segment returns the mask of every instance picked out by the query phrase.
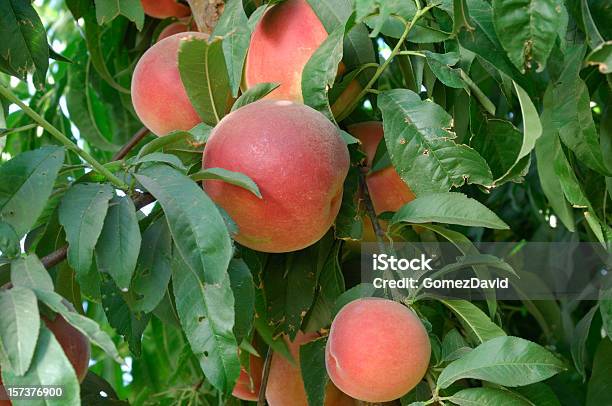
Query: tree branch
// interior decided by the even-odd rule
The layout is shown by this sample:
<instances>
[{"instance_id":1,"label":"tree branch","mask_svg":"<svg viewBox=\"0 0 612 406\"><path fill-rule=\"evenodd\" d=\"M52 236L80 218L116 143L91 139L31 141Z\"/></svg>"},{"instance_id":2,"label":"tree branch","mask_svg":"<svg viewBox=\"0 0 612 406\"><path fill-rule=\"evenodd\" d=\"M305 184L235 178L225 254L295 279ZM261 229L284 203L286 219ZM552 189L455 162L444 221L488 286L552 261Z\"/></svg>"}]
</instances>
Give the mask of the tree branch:
<instances>
[{"instance_id":1,"label":"tree branch","mask_svg":"<svg viewBox=\"0 0 612 406\"><path fill-rule=\"evenodd\" d=\"M145 136L149 134L149 130L144 127L138 131L132 137L120 150L116 152L112 159L114 161L122 159L129 154L129 153Z\"/></svg>"},{"instance_id":2,"label":"tree branch","mask_svg":"<svg viewBox=\"0 0 612 406\"><path fill-rule=\"evenodd\" d=\"M210 35L212 33L217 22L224 9L224 0L187 0L190 6L194 20L195 21L199 31Z\"/></svg>"},{"instance_id":3,"label":"tree branch","mask_svg":"<svg viewBox=\"0 0 612 406\"><path fill-rule=\"evenodd\" d=\"M262 375L262 379L261 384L259 390L259 394L257 404L259 406L266 406L266 391L270 370L272 354L273 352L271 348L268 349L264 363L264 367Z\"/></svg>"}]
</instances>

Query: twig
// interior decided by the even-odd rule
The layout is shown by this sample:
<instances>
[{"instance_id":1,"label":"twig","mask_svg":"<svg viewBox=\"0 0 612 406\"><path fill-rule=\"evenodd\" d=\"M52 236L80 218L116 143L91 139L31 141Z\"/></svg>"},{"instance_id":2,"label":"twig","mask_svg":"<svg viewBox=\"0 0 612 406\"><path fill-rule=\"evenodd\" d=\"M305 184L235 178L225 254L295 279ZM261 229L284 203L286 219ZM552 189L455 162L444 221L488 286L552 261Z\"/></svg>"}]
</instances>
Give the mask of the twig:
<instances>
[{"instance_id":1,"label":"twig","mask_svg":"<svg viewBox=\"0 0 612 406\"><path fill-rule=\"evenodd\" d=\"M112 160L114 161L122 159L129 154L129 153L145 136L149 134L149 130L143 127L143 128L136 132L128 142L118 151L113 155Z\"/></svg>"},{"instance_id":2,"label":"twig","mask_svg":"<svg viewBox=\"0 0 612 406\"><path fill-rule=\"evenodd\" d=\"M41 261L47 270L60 263L66 259L68 249L68 245L66 244L53 252L42 258ZM149 204L155 201L155 198L151 194L147 193L143 193L138 195L138 197L134 199L134 204L137 211Z\"/></svg>"},{"instance_id":3,"label":"twig","mask_svg":"<svg viewBox=\"0 0 612 406\"><path fill-rule=\"evenodd\" d=\"M369 217L378 240L379 240L379 244L386 240L386 234L381 225L375 212L367 184L366 179L366 175L362 172L360 175L360 183L361 193L364 203L368 217Z\"/></svg>"},{"instance_id":4,"label":"twig","mask_svg":"<svg viewBox=\"0 0 612 406\"><path fill-rule=\"evenodd\" d=\"M272 355L273 352L271 348L268 348L266 356L264 363L264 367L263 371L261 384L259 390L259 394L257 404L259 406L266 406L266 391L270 370Z\"/></svg>"},{"instance_id":5,"label":"twig","mask_svg":"<svg viewBox=\"0 0 612 406\"><path fill-rule=\"evenodd\" d=\"M118 188L125 190L129 189L128 185L112 173L87 152L78 147L75 143L55 127L27 105L20 100L11 90L0 84L0 95L19 106L26 114L47 131L68 149L74 152L91 165L96 171L102 175Z\"/></svg>"}]
</instances>

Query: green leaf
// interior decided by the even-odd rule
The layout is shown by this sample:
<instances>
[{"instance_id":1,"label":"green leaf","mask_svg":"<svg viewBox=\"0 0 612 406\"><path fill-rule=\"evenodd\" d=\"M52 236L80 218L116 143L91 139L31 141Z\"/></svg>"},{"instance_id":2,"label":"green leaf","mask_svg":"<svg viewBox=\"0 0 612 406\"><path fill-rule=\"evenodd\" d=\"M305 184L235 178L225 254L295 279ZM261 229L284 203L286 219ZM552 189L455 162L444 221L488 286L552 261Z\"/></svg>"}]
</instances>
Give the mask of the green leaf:
<instances>
[{"instance_id":1,"label":"green leaf","mask_svg":"<svg viewBox=\"0 0 612 406\"><path fill-rule=\"evenodd\" d=\"M110 274L120 289L128 289L134 272L139 253L141 242L141 237L134 204L130 198L126 196L122 197L116 196L110 200L103 227L95 248L96 260L99 271Z\"/></svg>"},{"instance_id":2,"label":"green leaf","mask_svg":"<svg viewBox=\"0 0 612 406\"><path fill-rule=\"evenodd\" d=\"M377 98L383 117L385 142L393 164L401 178L407 183L417 196L433 192L446 192L452 187L458 187L467 182L487 186L492 185L492 174L486 162L476 151L465 145L454 143L455 134L450 131L452 124L452 117L437 104L427 101L422 101L416 93L405 89L396 89L383 92Z\"/></svg>"},{"instance_id":3,"label":"green leaf","mask_svg":"<svg viewBox=\"0 0 612 406\"><path fill-rule=\"evenodd\" d=\"M271 92L277 88L281 84L277 83L269 83L258 83L251 87L242 94L236 101L233 105L231 109L232 112L242 107L258 100L264 97Z\"/></svg>"},{"instance_id":4,"label":"green leaf","mask_svg":"<svg viewBox=\"0 0 612 406\"><path fill-rule=\"evenodd\" d=\"M346 239L361 240L363 232L363 221L359 211L360 207L358 198L360 169L355 166L351 166L344 182L342 201L340 209L335 222L335 227L336 237L342 239Z\"/></svg>"},{"instance_id":5,"label":"green leaf","mask_svg":"<svg viewBox=\"0 0 612 406\"><path fill-rule=\"evenodd\" d=\"M59 207L59 220L66 233L66 238L69 244L67 256L67 260L76 273L80 281L89 273L92 266L94 249L102 230L109 203L114 194L111 186L106 184L80 183L74 185L66 192Z\"/></svg>"},{"instance_id":6,"label":"green leaf","mask_svg":"<svg viewBox=\"0 0 612 406\"><path fill-rule=\"evenodd\" d=\"M403 206L400 209L393 217L392 224L400 222L415 223L422 223L435 222L476 227L485 227L495 229L509 229L509 226L505 223L493 212L476 200L470 198L460 193L448 192L450 193L434 193L419 197Z\"/></svg>"},{"instance_id":7,"label":"green leaf","mask_svg":"<svg viewBox=\"0 0 612 406\"><path fill-rule=\"evenodd\" d=\"M2 369L2 378L4 385L20 387L44 386L61 387L63 392L62 398L49 398L36 402L37 405L54 406L76 406L81 405L79 385L74 369L59 343L49 329L40 322L40 333L31 366L25 375L19 376L13 371ZM34 403L27 401L22 401L30 406ZM21 401L16 401L15 405L19 405Z\"/></svg>"},{"instance_id":8,"label":"green leaf","mask_svg":"<svg viewBox=\"0 0 612 406\"><path fill-rule=\"evenodd\" d=\"M361 298L372 297L376 290L373 284L367 283L361 283L348 290L338 297L335 303L334 310L334 314L336 314L347 304L353 301Z\"/></svg>"},{"instance_id":9,"label":"green leaf","mask_svg":"<svg viewBox=\"0 0 612 406\"><path fill-rule=\"evenodd\" d=\"M454 312L462 324L476 339L478 343L483 343L498 337L506 336L506 334L501 328L491 321L491 319L477 307L473 304L464 300L441 300L442 303Z\"/></svg>"},{"instance_id":10,"label":"green leaf","mask_svg":"<svg viewBox=\"0 0 612 406\"><path fill-rule=\"evenodd\" d=\"M582 376L584 381L586 378L585 364L586 350L586 343L589 333L593 318L598 308L598 305L592 307L590 311L579 321L575 328L571 344L571 353L576 369Z\"/></svg>"},{"instance_id":11,"label":"green leaf","mask_svg":"<svg viewBox=\"0 0 612 406\"><path fill-rule=\"evenodd\" d=\"M538 72L544 70L549 55L557 37L557 33L562 22L562 9L564 5L561 0L493 0L494 27L497 35L513 64L523 73L531 68L532 64L536 64Z\"/></svg>"},{"instance_id":12,"label":"green leaf","mask_svg":"<svg viewBox=\"0 0 612 406\"><path fill-rule=\"evenodd\" d=\"M230 171L222 168L206 168L208 169L203 169L189 176L195 181L210 180L220 180L243 188L249 191L259 198L261 199L262 196L258 187L252 179L243 173Z\"/></svg>"},{"instance_id":13,"label":"green leaf","mask_svg":"<svg viewBox=\"0 0 612 406\"><path fill-rule=\"evenodd\" d=\"M253 322L255 303L255 289L251 272L242 259L232 259L229 266L229 274L230 282L235 301L234 305L235 309L235 321L233 329L236 340L239 343L248 336L251 330Z\"/></svg>"},{"instance_id":14,"label":"green leaf","mask_svg":"<svg viewBox=\"0 0 612 406\"><path fill-rule=\"evenodd\" d=\"M177 250L174 256L173 281L177 310L184 330L205 374L214 386L223 392L229 393L232 389L240 371L237 353L237 345L232 330L234 322L234 300L227 271L232 254L232 244L222 216L216 206L197 184L176 170L163 165L153 165L136 174L138 181L157 198L165 213Z\"/></svg>"},{"instance_id":15,"label":"green leaf","mask_svg":"<svg viewBox=\"0 0 612 406\"><path fill-rule=\"evenodd\" d=\"M607 74L612 73L612 41L607 41L600 44L597 48L592 50L586 58L585 64L589 65L593 65L598 66L599 71L603 74Z\"/></svg>"},{"instance_id":16,"label":"green leaf","mask_svg":"<svg viewBox=\"0 0 612 406\"><path fill-rule=\"evenodd\" d=\"M38 217L42 212L48 199L51 194L55 180L64 159L64 148L47 146L36 150L23 152L0 167L0 207L0 220L10 224L14 229L18 237L23 236L35 223Z\"/></svg>"},{"instance_id":17,"label":"green leaf","mask_svg":"<svg viewBox=\"0 0 612 406\"><path fill-rule=\"evenodd\" d=\"M184 172L187 172L187 169L181 160L175 155L157 152L147 154L134 160L135 165L152 162L165 163L175 168Z\"/></svg>"},{"instance_id":18,"label":"green leaf","mask_svg":"<svg viewBox=\"0 0 612 406\"><path fill-rule=\"evenodd\" d=\"M178 60L181 79L194 108L202 119L204 123L213 126L221 120L228 110L231 93L223 51L222 40L218 38L209 43L202 39L193 37L182 40L180 46Z\"/></svg>"},{"instance_id":19,"label":"green leaf","mask_svg":"<svg viewBox=\"0 0 612 406\"><path fill-rule=\"evenodd\" d=\"M233 97L237 97L240 88L244 64L250 42L251 32L248 26L248 20L241 0L230 0L225 3L222 15L219 19L212 34L212 37L222 37L222 46L228 73L230 87Z\"/></svg>"},{"instance_id":20,"label":"green leaf","mask_svg":"<svg viewBox=\"0 0 612 406\"><path fill-rule=\"evenodd\" d=\"M52 310L60 314L67 322L86 336L88 340L101 348L107 355L119 363L124 362L119 355L114 343L107 333L103 331L95 321L84 316L72 310L65 305L66 301L58 294L52 291L36 289L35 292L37 298Z\"/></svg>"},{"instance_id":21,"label":"green leaf","mask_svg":"<svg viewBox=\"0 0 612 406\"><path fill-rule=\"evenodd\" d=\"M190 141L198 143L205 143L213 128L201 122L189 131L181 131L183 130L174 131L162 137L157 137L142 147L137 156L135 161L139 161L144 156L155 152L166 147L170 147L174 144L179 144L184 141Z\"/></svg>"},{"instance_id":22,"label":"green leaf","mask_svg":"<svg viewBox=\"0 0 612 406\"><path fill-rule=\"evenodd\" d=\"M0 58L4 60L1 65L5 72L26 81L27 74L33 74L34 82L39 88L43 87L46 80L46 74L48 69L49 49L45 29L38 15L29 1L17 0L5 0L0 3L0 37L4 39L0 47Z\"/></svg>"},{"instance_id":23,"label":"green leaf","mask_svg":"<svg viewBox=\"0 0 612 406\"><path fill-rule=\"evenodd\" d=\"M452 52L444 54L439 54L428 51L423 52L427 57L427 62L432 71L441 82L447 86L460 89L465 87L465 85L461 78L460 70L451 68L454 65L459 61L459 54Z\"/></svg>"},{"instance_id":24,"label":"green leaf","mask_svg":"<svg viewBox=\"0 0 612 406\"><path fill-rule=\"evenodd\" d=\"M599 139L591 111L589 91L584 81L579 78L563 80L554 85L552 99L552 117L553 123L558 130L561 139L566 146L573 151L586 166L602 174L611 176L604 163Z\"/></svg>"},{"instance_id":25,"label":"green leaf","mask_svg":"<svg viewBox=\"0 0 612 406\"><path fill-rule=\"evenodd\" d=\"M544 383L536 383L531 385L515 388L511 391L514 393L519 394L530 402L530 405L539 406L562 406L555 393L551 388L551 387Z\"/></svg>"},{"instance_id":26,"label":"green leaf","mask_svg":"<svg viewBox=\"0 0 612 406\"><path fill-rule=\"evenodd\" d=\"M505 336L492 339L483 343L461 358L448 365L440 374L437 381L437 386L443 389L460 379L470 378L484 380L497 384L511 387L522 386L541 381L565 370L564 364L546 349L537 344L518 337Z\"/></svg>"},{"instance_id":27,"label":"green leaf","mask_svg":"<svg viewBox=\"0 0 612 406\"><path fill-rule=\"evenodd\" d=\"M612 385L610 378L612 374L612 340L604 338L599 344L593 358L593 367L591 377L588 383L586 402L586 406L597 406L606 404L610 399L610 392Z\"/></svg>"},{"instance_id":28,"label":"green leaf","mask_svg":"<svg viewBox=\"0 0 612 406\"><path fill-rule=\"evenodd\" d=\"M0 359L5 359L15 375L22 376L27 372L34 357L37 340L39 336L40 319L36 297L30 289L16 286L8 290L0 290ZM6 386L10 381L5 381Z\"/></svg>"},{"instance_id":29,"label":"green leaf","mask_svg":"<svg viewBox=\"0 0 612 406\"><path fill-rule=\"evenodd\" d=\"M464 389L452 395L449 399L452 403L462 406L497 406L501 405L524 406L535 406L535 404L526 399L522 396L518 394L505 389L492 388L488 387L479 387L475 388Z\"/></svg>"},{"instance_id":30,"label":"green leaf","mask_svg":"<svg viewBox=\"0 0 612 406\"><path fill-rule=\"evenodd\" d=\"M11 281L14 286L19 286L31 289L35 289L47 291L54 291L54 286L51 277L38 258L35 254L29 254L27 256L17 259L11 263Z\"/></svg>"},{"instance_id":31,"label":"green leaf","mask_svg":"<svg viewBox=\"0 0 612 406\"><path fill-rule=\"evenodd\" d=\"M471 351L471 349L461 335L456 329L451 329L444 337L442 343L441 350L441 354L440 358L445 362L452 361L461 357L465 353Z\"/></svg>"},{"instance_id":32,"label":"green leaf","mask_svg":"<svg viewBox=\"0 0 612 406\"><path fill-rule=\"evenodd\" d=\"M321 405L325 404L325 394L327 385L329 381L325 364L325 349L327 341L327 337L323 337L316 340L301 345L299 349L300 367L308 402L308 405L313 406Z\"/></svg>"},{"instance_id":33,"label":"green leaf","mask_svg":"<svg viewBox=\"0 0 612 406\"><path fill-rule=\"evenodd\" d=\"M160 218L151 224L144 232L142 236L142 241L136 269L130 290L134 296L132 308L136 311L142 311L148 313L152 312L162 300L167 290L171 275L172 245L172 238L165 218Z\"/></svg>"},{"instance_id":34,"label":"green leaf","mask_svg":"<svg viewBox=\"0 0 612 406\"><path fill-rule=\"evenodd\" d=\"M599 306L603 324L603 328L609 338L612 339L612 286L607 288L602 288L599 299Z\"/></svg>"},{"instance_id":35,"label":"green leaf","mask_svg":"<svg viewBox=\"0 0 612 406\"><path fill-rule=\"evenodd\" d=\"M586 0L580 0L582 19L589 46L593 49L597 49L603 42L604 44L604 39L600 33L594 21L590 11L588 1Z\"/></svg>"},{"instance_id":36,"label":"green leaf","mask_svg":"<svg viewBox=\"0 0 612 406\"><path fill-rule=\"evenodd\" d=\"M337 75L338 66L343 57L343 39L345 34L353 25L355 21L349 20L346 25L340 26L333 31L328 36L312 55L304 67L302 75L302 81L301 86L304 103L325 115L333 122L335 121L331 108L328 95Z\"/></svg>"},{"instance_id":37,"label":"green leaf","mask_svg":"<svg viewBox=\"0 0 612 406\"><path fill-rule=\"evenodd\" d=\"M469 15L469 11L465 0L453 0L453 34L456 36L461 30L464 26L469 32L474 31L473 23L471 21Z\"/></svg>"},{"instance_id":38,"label":"green leaf","mask_svg":"<svg viewBox=\"0 0 612 406\"><path fill-rule=\"evenodd\" d=\"M17 257L20 253L20 241L13 227L9 224L3 221L0 221L0 253L9 259Z\"/></svg>"},{"instance_id":39,"label":"green leaf","mask_svg":"<svg viewBox=\"0 0 612 406\"><path fill-rule=\"evenodd\" d=\"M113 20L121 14L131 21L135 23L138 30L141 31L144 24L144 11L140 0L95 0L95 5L97 21L99 25L103 25Z\"/></svg>"},{"instance_id":40,"label":"green leaf","mask_svg":"<svg viewBox=\"0 0 612 406\"><path fill-rule=\"evenodd\" d=\"M515 165L523 158L530 154L534 148L537 140L542 135L542 125L539 118L538 112L529 96L523 88L513 81L514 88L520 103L523 125L523 139L519 153L516 159Z\"/></svg>"},{"instance_id":41,"label":"green leaf","mask_svg":"<svg viewBox=\"0 0 612 406\"><path fill-rule=\"evenodd\" d=\"M234 323L234 299L230 286L229 277L226 273L224 279L213 284L206 282L199 277L197 272L185 263L180 256L175 255L172 270L173 274L172 278L177 311L184 331L189 341L192 351L199 361L204 374L213 386L226 393L231 392L240 373L237 343L232 331Z\"/></svg>"}]
</instances>

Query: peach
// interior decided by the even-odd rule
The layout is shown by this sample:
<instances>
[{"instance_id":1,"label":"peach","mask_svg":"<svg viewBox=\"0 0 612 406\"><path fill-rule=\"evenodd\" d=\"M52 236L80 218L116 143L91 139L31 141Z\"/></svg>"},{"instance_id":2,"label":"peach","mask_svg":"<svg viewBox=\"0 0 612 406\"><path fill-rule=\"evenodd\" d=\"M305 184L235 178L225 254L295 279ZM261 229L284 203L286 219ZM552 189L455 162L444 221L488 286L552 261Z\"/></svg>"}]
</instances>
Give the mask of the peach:
<instances>
[{"instance_id":1,"label":"peach","mask_svg":"<svg viewBox=\"0 0 612 406\"><path fill-rule=\"evenodd\" d=\"M328 374L333 382L341 391L354 398L368 402L384 402L396 399L407 393L421 381L427 371L431 350L428 334L420 320L413 312L401 304L390 300L377 298L368 298L355 300L342 308L332 323L326 349L326 365Z\"/></svg>"},{"instance_id":2,"label":"peach","mask_svg":"<svg viewBox=\"0 0 612 406\"><path fill-rule=\"evenodd\" d=\"M178 52L181 39L191 36L204 39L208 38L207 34L196 32L186 32L173 35L158 42L145 52L137 64L132 78L131 91L132 100L136 113L145 126L155 134L161 136L176 130L189 130L202 121L193 107L183 86L178 68Z\"/></svg>"},{"instance_id":3,"label":"peach","mask_svg":"<svg viewBox=\"0 0 612 406\"><path fill-rule=\"evenodd\" d=\"M405 204L413 200L415 196L393 167L386 168L367 175L366 181L374 209L377 215L389 211L397 211ZM369 168L375 156L379 143L384 142L383 137L383 127L381 122L364 122L348 126L347 131L361 141L363 149L367 156L367 161L366 166Z\"/></svg>"},{"instance_id":4,"label":"peach","mask_svg":"<svg viewBox=\"0 0 612 406\"><path fill-rule=\"evenodd\" d=\"M266 399L270 406L284 406L288 405L297 406L308 406L306 394L300 368L299 350L300 346L319 337L317 333L305 333L299 332L292 343L285 337L290 351L296 363L295 365L290 362L279 354L273 354L272 358L268 383L266 389ZM351 406L356 404L354 400L337 389L333 384L329 383L326 388L325 401L324 406Z\"/></svg>"},{"instance_id":5,"label":"peach","mask_svg":"<svg viewBox=\"0 0 612 406\"><path fill-rule=\"evenodd\" d=\"M241 368L240 375L234 388L232 394L236 398L249 401L257 401L261 384L263 367L263 360L259 357L250 354L249 366L250 370L248 372L245 368Z\"/></svg>"},{"instance_id":6,"label":"peach","mask_svg":"<svg viewBox=\"0 0 612 406\"><path fill-rule=\"evenodd\" d=\"M277 82L281 85L266 97L272 99L284 99L302 102L301 81L303 69L312 55L327 37L327 33L324 27L306 0L287 0L274 6L266 11L254 30L245 64L245 84L247 88L261 82Z\"/></svg>"},{"instance_id":7,"label":"peach","mask_svg":"<svg viewBox=\"0 0 612 406\"><path fill-rule=\"evenodd\" d=\"M275 253L292 251L304 248L319 240L330 228L338 212L342 198L343 182L348 172L349 162L348 150L336 127L320 113L307 106L287 101L260 100L243 107L225 116L212 132L203 153L203 168L220 168L245 174L257 184L262 195L261 199L246 189L218 180L204 180L204 188L211 198L226 211L238 226L238 233L235 238L239 243L256 250Z\"/></svg>"},{"instance_id":8,"label":"peach","mask_svg":"<svg viewBox=\"0 0 612 406\"><path fill-rule=\"evenodd\" d=\"M173 17L179 18L189 16L191 12L189 7L180 3L176 0L140 0L145 13L153 18L162 19Z\"/></svg>"}]
</instances>

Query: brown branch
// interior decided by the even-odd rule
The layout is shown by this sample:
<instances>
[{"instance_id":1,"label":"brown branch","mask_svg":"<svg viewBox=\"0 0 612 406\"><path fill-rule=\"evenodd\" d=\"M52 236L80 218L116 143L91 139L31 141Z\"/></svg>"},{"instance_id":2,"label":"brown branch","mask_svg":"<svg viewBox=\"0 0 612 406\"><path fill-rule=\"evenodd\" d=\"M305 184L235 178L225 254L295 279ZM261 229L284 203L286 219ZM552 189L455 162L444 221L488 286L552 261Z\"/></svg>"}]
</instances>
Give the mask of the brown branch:
<instances>
[{"instance_id":1,"label":"brown branch","mask_svg":"<svg viewBox=\"0 0 612 406\"><path fill-rule=\"evenodd\" d=\"M187 0L191 8L193 17L199 31L210 35L213 31L224 9L224 0Z\"/></svg>"},{"instance_id":2,"label":"brown branch","mask_svg":"<svg viewBox=\"0 0 612 406\"><path fill-rule=\"evenodd\" d=\"M48 269L60 263L66 259L68 249L68 245L65 245L51 253L41 259L42 264ZM137 211L149 204L155 201L155 198L151 194L147 193L139 193L137 197L133 201Z\"/></svg>"},{"instance_id":3,"label":"brown branch","mask_svg":"<svg viewBox=\"0 0 612 406\"><path fill-rule=\"evenodd\" d=\"M259 390L259 394L257 404L259 406L266 406L266 390L269 376L272 357L273 350L269 347L268 349L264 363L264 367L262 375L262 379L261 384Z\"/></svg>"},{"instance_id":4,"label":"brown branch","mask_svg":"<svg viewBox=\"0 0 612 406\"><path fill-rule=\"evenodd\" d=\"M112 158L113 161L119 160L124 158L148 133L149 135L149 130L143 127L143 128L136 132L132 137Z\"/></svg>"}]
</instances>

